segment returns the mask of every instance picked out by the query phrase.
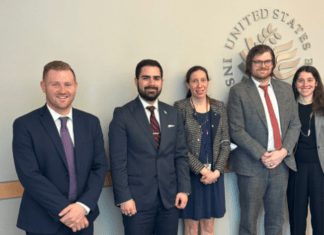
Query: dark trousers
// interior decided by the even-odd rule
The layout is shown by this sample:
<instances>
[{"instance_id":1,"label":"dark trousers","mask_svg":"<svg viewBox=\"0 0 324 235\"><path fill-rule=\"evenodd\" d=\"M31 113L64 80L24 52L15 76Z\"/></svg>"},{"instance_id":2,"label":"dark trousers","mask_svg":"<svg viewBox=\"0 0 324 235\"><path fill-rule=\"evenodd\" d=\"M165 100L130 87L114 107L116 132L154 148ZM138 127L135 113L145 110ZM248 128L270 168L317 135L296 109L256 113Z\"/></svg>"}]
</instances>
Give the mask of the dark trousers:
<instances>
[{"instance_id":1,"label":"dark trousers","mask_svg":"<svg viewBox=\"0 0 324 235\"><path fill-rule=\"evenodd\" d=\"M131 217L123 215L123 222L125 231L125 235L153 235L151 234L160 235L177 235L178 228L179 214L179 210L175 207L168 210L164 207L159 194L153 207L148 210L141 211L137 211L137 213Z\"/></svg>"},{"instance_id":2,"label":"dark trousers","mask_svg":"<svg viewBox=\"0 0 324 235\"><path fill-rule=\"evenodd\" d=\"M306 231L306 222L308 210L308 202L310 206L312 227L313 231L313 235L323 235L324 233L324 186L324 176L323 172L319 163L301 163L297 162L297 167L298 171L296 172L290 170L289 175L289 181L287 193L288 199L288 204L290 225L291 235L305 235Z\"/></svg>"},{"instance_id":3,"label":"dark trousers","mask_svg":"<svg viewBox=\"0 0 324 235\"><path fill-rule=\"evenodd\" d=\"M284 206L286 199L286 193L288 181L288 168L285 163L282 163L274 169L263 168L261 172L254 176L246 176L237 174L239 193L239 197L241 212L241 216L239 230L239 235L257 235L257 221L262 204L263 203L265 214L264 223L266 235L282 235L282 228L284 221Z\"/></svg>"},{"instance_id":4,"label":"dark trousers","mask_svg":"<svg viewBox=\"0 0 324 235\"><path fill-rule=\"evenodd\" d=\"M68 227L64 225L62 225L56 233L50 235L93 235L94 228L93 223L88 222L90 223L89 224L88 228L82 229L82 230L75 233ZM45 235L43 234L27 232L25 233L28 235Z\"/></svg>"}]
</instances>

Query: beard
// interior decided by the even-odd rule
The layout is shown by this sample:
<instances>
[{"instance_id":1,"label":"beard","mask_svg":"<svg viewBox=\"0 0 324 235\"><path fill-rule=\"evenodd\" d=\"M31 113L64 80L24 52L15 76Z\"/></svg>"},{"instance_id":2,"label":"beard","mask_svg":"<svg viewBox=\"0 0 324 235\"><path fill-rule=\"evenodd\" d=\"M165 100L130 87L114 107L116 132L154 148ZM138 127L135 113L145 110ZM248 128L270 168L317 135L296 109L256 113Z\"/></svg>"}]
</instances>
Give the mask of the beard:
<instances>
[{"instance_id":1,"label":"beard","mask_svg":"<svg viewBox=\"0 0 324 235\"><path fill-rule=\"evenodd\" d=\"M162 90L163 89L159 90L157 89L159 88L155 87L148 86L143 89L145 90L141 90L137 85L139 95L145 100L151 102L155 101L158 97L160 94ZM148 91L146 90L148 89L154 89L155 91L156 92Z\"/></svg>"},{"instance_id":2,"label":"beard","mask_svg":"<svg viewBox=\"0 0 324 235\"><path fill-rule=\"evenodd\" d=\"M266 67L262 67L257 70L258 71L267 71L267 73L264 73L264 74L260 76L260 75L257 74L259 73L252 73L252 75L255 79L259 81L263 81L269 79L269 77L271 77L272 70L271 72L270 68Z\"/></svg>"}]
</instances>

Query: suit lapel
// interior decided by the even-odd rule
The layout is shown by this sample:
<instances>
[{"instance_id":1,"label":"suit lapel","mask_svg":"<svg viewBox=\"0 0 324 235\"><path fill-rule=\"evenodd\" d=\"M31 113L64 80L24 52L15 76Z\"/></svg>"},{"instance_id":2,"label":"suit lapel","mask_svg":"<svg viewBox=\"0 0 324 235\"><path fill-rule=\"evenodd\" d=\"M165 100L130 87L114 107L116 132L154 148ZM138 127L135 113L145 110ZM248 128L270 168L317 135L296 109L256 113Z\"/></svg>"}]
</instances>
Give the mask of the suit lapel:
<instances>
[{"instance_id":1,"label":"suit lapel","mask_svg":"<svg viewBox=\"0 0 324 235\"><path fill-rule=\"evenodd\" d=\"M281 91L281 87L272 79L271 80L271 84L273 88L276 98L278 105L280 120L281 130L282 134L283 132L284 134L287 127L287 125L285 121L286 120L285 118L286 110L287 110L285 106L286 105L285 98L285 92Z\"/></svg>"},{"instance_id":2,"label":"suit lapel","mask_svg":"<svg viewBox=\"0 0 324 235\"><path fill-rule=\"evenodd\" d=\"M220 114L216 111L218 110L214 109L214 106L211 106L211 121L210 119L211 123L211 129L212 139L212 143L214 143L215 137L218 129L220 118Z\"/></svg>"},{"instance_id":3,"label":"suit lapel","mask_svg":"<svg viewBox=\"0 0 324 235\"><path fill-rule=\"evenodd\" d=\"M131 103L130 108L130 109L133 114L135 119L143 131L146 136L157 151L157 147L152 133L151 128L149 123L145 112L142 104L138 97Z\"/></svg>"},{"instance_id":4,"label":"suit lapel","mask_svg":"<svg viewBox=\"0 0 324 235\"><path fill-rule=\"evenodd\" d=\"M168 126L167 128L168 122L168 114L163 104L164 103L159 102L159 107L160 125L161 137L160 142L160 146L159 151L164 148L164 146L166 143L166 136L168 135L167 130L168 132Z\"/></svg>"},{"instance_id":5,"label":"suit lapel","mask_svg":"<svg viewBox=\"0 0 324 235\"><path fill-rule=\"evenodd\" d=\"M317 115L315 115L315 128L316 136L316 140L318 141L322 140L320 138L320 135L322 132L321 128L323 119L321 116Z\"/></svg>"},{"instance_id":6,"label":"suit lapel","mask_svg":"<svg viewBox=\"0 0 324 235\"><path fill-rule=\"evenodd\" d=\"M265 114L265 112L262 101L261 100L259 93L256 86L252 80L252 78L249 78L247 82L247 85L246 90L249 95L250 96L252 101L254 104L255 108L259 114L260 117L262 121L266 127L267 129L267 122Z\"/></svg>"},{"instance_id":7,"label":"suit lapel","mask_svg":"<svg viewBox=\"0 0 324 235\"><path fill-rule=\"evenodd\" d=\"M61 139L58 132L57 128L51 115L45 104L45 106L40 110L39 115L40 113L40 121L44 128L45 129L52 140L55 146L58 151L61 158L67 168L68 168L67 162L66 158L65 153Z\"/></svg>"},{"instance_id":8,"label":"suit lapel","mask_svg":"<svg viewBox=\"0 0 324 235\"><path fill-rule=\"evenodd\" d=\"M83 136L87 134L84 129L84 125L85 126L83 123L82 114L76 110L72 108L73 131L74 135L74 157L76 169L76 174L78 171L79 168L80 170L80 164L82 163L82 159L80 159L80 155L81 157L82 155L80 148L78 148L82 143L83 142L82 140ZM77 160L79 159L80 161Z\"/></svg>"}]
</instances>

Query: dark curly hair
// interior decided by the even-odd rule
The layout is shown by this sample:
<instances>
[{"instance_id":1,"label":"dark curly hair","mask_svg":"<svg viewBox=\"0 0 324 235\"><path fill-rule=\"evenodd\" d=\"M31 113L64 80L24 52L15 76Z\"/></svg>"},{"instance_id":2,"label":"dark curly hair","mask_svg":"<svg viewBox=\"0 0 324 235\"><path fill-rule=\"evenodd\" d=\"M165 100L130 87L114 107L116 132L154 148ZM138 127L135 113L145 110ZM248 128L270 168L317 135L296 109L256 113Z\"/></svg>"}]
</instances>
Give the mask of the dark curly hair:
<instances>
[{"instance_id":1,"label":"dark curly hair","mask_svg":"<svg viewBox=\"0 0 324 235\"><path fill-rule=\"evenodd\" d=\"M296 101L299 97L299 93L296 86L297 79L298 79L301 72L307 72L312 74L316 81L317 85L313 93L313 100L312 109L314 113L319 115L324 116L324 90L323 83L322 83L320 75L316 68L312 66L301 66L296 72L293 79L292 86L293 91L295 96Z\"/></svg>"}]
</instances>

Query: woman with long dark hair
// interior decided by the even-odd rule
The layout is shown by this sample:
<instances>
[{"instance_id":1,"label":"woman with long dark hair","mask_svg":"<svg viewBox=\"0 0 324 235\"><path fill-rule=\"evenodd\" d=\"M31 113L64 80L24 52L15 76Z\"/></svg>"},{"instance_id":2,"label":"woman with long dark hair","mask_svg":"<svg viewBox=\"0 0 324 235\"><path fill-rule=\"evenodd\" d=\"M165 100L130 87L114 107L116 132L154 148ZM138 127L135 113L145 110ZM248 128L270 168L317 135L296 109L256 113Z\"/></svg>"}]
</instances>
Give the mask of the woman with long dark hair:
<instances>
[{"instance_id":1,"label":"woman with long dark hair","mask_svg":"<svg viewBox=\"0 0 324 235\"><path fill-rule=\"evenodd\" d=\"M200 66L194 66L187 71L185 84L189 88L187 98L176 102L175 105L179 110L182 115L186 134L186 141L188 149L188 156L190 169L191 187L191 193L188 198L188 202L186 208L180 211L180 218L184 219L184 235L197 235L200 224L201 234L206 235L213 234L214 218L220 218L224 216L225 212L224 177L223 172L230 150L230 146L227 113L224 103L211 98L207 96L207 89L210 81L207 70Z\"/></svg>"},{"instance_id":2,"label":"woman with long dark hair","mask_svg":"<svg viewBox=\"0 0 324 235\"><path fill-rule=\"evenodd\" d=\"M303 66L297 70L293 79L292 86L298 106L300 119L302 126L299 139L295 151L295 156L297 167L297 172L290 170L289 174L288 193L287 191L291 234L294 235L305 235L308 204L310 205L312 229L314 235L324 235L323 223L324 213L324 90L322 81L318 71L313 66Z\"/></svg>"}]
</instances>

